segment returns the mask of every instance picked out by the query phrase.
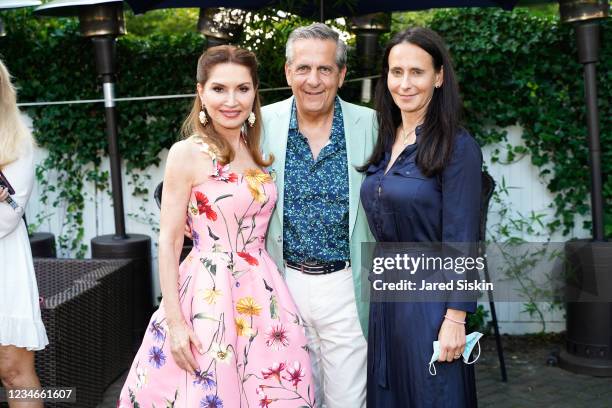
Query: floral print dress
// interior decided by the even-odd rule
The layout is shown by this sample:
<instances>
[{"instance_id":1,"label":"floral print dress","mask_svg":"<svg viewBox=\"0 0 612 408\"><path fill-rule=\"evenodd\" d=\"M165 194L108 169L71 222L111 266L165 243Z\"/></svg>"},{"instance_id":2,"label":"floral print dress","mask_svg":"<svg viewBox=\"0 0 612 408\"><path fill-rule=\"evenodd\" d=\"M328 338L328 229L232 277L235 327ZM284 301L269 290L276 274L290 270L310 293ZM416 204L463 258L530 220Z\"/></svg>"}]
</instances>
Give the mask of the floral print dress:
<instances>
[{"instance_id":1,"label":"floral print dress","mask_svg":"<svg viewBox=\"0 0 612 408\"><path fill-rule=\"evenodd\" d=\"M178 367L171 354L163 301L152 317L143 341L133 363L118 402L118 407L164 408L171 407L201 408L294 407L315 407L311 367L303 324L283 279L265 249L265 234L277 197L275 185L270 175L259 170L248 170L243 174L232 173L228 165L222 166L213 161L217 171L206 182L193 187L187 213L193 236L194 248L180 266L178 286L181 309L186 322L191 326L205 349L202 355L192 346L192 351L200 368L194 376Z\"/></svg>"}]
</instances>

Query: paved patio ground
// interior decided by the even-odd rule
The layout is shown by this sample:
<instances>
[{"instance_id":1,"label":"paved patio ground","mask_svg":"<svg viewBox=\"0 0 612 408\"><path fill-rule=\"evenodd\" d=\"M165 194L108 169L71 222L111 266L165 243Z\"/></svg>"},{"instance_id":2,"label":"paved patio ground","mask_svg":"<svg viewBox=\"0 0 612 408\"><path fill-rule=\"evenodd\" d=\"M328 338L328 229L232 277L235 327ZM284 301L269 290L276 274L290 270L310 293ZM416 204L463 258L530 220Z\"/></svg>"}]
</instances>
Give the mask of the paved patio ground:
<instances>
[{"instance_id":1,"label":"paved patio ground","mask_svg":"<svg viewBox=\"0 0 612 408\"><path fill-rule=\"evenodd\" d=\"M502 383L494 339L491 334L484 343L484 354L477 363L477 386L479 407L512 408L583 408L608 408L612 407L612 378L600 378L575 374L546 364L551 352L562 348L562 337L557 335L541 337L535 336L503 336L502 341L504 348L508 378L508 383Z\"/></svg>"},{"instance_id":2,"label":"paved patio ground","mask_svg":"<svg viewBox=\"0 0 612 408\"><path fill-rule=\"evenodd\" d=\"M537 336L503 336L502 340L504 347L508 377L508 383L502 383L494 339L491 334L481 341L483 348L481 356L476 365L479 408L612 408L612 378L599 378L574 374L546 364L551 351L562 348L562 339L559 335ZM107 389L104 400L97 408L115 408L115 402L125 379L125 374Z\"/></svg>"}]
</instances>

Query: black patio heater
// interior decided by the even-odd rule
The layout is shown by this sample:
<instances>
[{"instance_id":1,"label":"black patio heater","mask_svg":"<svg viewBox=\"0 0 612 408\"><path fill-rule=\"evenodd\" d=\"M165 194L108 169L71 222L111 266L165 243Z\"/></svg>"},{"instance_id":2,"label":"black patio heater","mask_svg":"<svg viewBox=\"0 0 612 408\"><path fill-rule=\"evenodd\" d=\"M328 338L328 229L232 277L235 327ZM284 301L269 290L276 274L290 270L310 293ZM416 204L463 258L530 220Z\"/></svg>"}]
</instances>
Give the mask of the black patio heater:
<instances>
[{"instance_id":1,"label":"black patio heater","mask_svg":"<svg viewBox=\"0 0 612 408\"><path fill-rule=\"evenodd\" d=\"M559 360L560 367L576 373L595 376L612 376L612 305L609 301L612 293L612 243L605 240L604 229L604 207L603 203L600 140L597 95L596 66L599 59L600 37L600 20L608 17L610 8L608 1L596 0L559 0L561 18L562 22L574 24L577 42L578 60L584 67L585 96L589 146L589 160L591 175L591 207L593 240L569 240L565 246L568 268L566 316L566 349L560 353Z\"/></svg>"},{"instance_id":2,"label":"black patio heater","mask_svg":"<svg viewBox=\"0 0 612 408\"><path fill-rule=\"evenodd\" d=\"M358 74L365 77L375 75L380 60L381 48L379 44L380 35L390 30L391 24L391 14L381 12L358 16L351 18L351 29L356 35L356 48L358 61L357 62L359 68ZM360 100L364 103L368 103L372 100L373 80L368 78L363 80L362 84Z\"/></svg>"},{"instance_id":3,"label":"black patio heater","mask_svg":"<svg viewBox=\"0 0 612 408\"><path fill-rule=\"evenodd\" d=\"M244 28L243 24L246 14L244 10L232 8L200 8L200 12L197 27L198 32L205 36L207 40L207 48L220 45L229 44L236 41L240 36Z\"/></svg>"},{"instance_id":4,"label":"black patio heater","mask_svg":"<svg viewBox=\"0 0 612 408\"><path fill-rule=\"evenodd\" d=\"M40 15L55 16L79 16L81 34L85 37L91 38L94 46L97 73L101 77L104 97L106 128L109 150L111 185L114 211L115 233L94 237L91 242L92 257L100 259L136 259L136 263L133 275L134 335L135 342L139 341L145 329L152 310L151 255L151 240L149 236L138 234L126 234L122 189L121 160L118 147L117 117L114 92L116 69L116 38L126 33L123 15L123 2L115 0L56 0L38 7L35 12Z\"/></svg>"}]
</instances>

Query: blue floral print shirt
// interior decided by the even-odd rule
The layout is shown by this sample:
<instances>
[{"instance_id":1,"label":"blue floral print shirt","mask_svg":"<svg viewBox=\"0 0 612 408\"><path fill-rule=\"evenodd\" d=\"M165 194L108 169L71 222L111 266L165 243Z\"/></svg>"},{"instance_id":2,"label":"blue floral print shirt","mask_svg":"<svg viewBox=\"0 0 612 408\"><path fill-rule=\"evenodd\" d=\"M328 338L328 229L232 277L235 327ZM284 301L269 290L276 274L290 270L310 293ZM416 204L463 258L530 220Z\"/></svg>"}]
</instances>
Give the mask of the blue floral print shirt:
<instances>
[{"instance_id":1,"label":"blue floral print shirt","mask_svg":"<svg viewBox=\"0 0 612 408\"><path fill-rule=\"evenodd\" d=\"M347 154L342 112L338 96L335 98L334 115L329 142L323 148L315 161L306 138L299 130L296 105L294 100L289 125L285 169L283 247L285 259L293 262L316 261L328 262L335 261L344 261L350 259L349 240L349 191Z\"/></svg>"}]
</instances>

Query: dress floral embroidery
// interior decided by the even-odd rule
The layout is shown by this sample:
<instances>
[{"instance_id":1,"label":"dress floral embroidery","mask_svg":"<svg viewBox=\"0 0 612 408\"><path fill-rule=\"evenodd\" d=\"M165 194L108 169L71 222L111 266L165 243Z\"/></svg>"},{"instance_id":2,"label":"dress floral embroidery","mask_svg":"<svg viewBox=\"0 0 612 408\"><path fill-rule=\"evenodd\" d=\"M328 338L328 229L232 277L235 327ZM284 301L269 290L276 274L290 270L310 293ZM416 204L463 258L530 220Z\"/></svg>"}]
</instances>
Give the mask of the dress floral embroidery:
<instances>
[{"instance_id":1,"label":"dress floral embroidery","mask_svg":"<svg viewBox=\"0 0 612 408\"><path fill-rule=\"evenodd\" d=\"M265 233L278 194L270 175L259 170L248 170L242 175L232 172L230 167L214 162L215 173L204 183L193 188L187 212L193 235L194 249L179 268L179 299L185 320L193 329L204 347L204 354L192 349L199 367L194 376L176 366L170 351L163 301L152 317L143 341L134 361L119 399L118 407L250 408L315 407L311 368L303 324L283 279L265 250Z\"/></svg>"}]
</instances>

